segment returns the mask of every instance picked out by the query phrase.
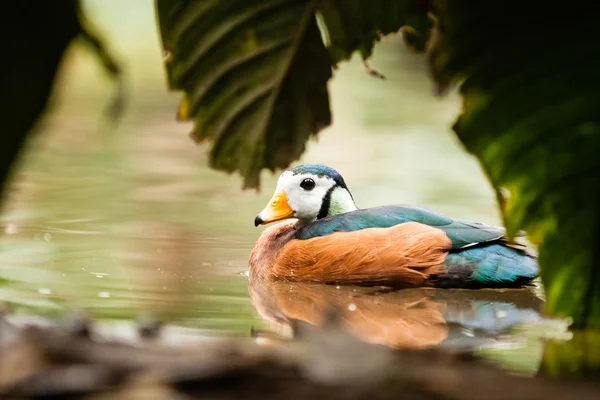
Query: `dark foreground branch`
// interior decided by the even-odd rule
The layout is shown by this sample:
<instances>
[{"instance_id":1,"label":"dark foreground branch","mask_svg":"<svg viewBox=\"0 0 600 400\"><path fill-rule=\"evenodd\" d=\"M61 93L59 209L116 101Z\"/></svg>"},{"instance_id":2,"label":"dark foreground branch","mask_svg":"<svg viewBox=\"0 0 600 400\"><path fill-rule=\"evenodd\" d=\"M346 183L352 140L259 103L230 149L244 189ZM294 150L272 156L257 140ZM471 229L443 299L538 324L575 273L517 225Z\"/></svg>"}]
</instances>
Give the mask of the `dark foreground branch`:
<instances>
[{"instance_id":1,"label":"dark foreground branch","mask_svg":"<svg viewBox=\"0 0 600 400\"><path fill-rule=\"evenodd\" d=\"M78 398L99 400L104 399L246 399L400 399L508 399L547 400L569 398L600 399L600 386L589 383L555 380L547 378L527 378L508 374L480 360L467 356L450 354L435 350L395 350L362 342L340 329L336 323L330 323L320 329L298 322L295 326L295 340L280 346L262 346L243 340L200 341L193 344L169 345L151 341L130 344L95 339L91 329L82 324L70 328L30 326L16 331L4 321L4 327L0 327L0 398Z\"/></svg>"}]
</instances>

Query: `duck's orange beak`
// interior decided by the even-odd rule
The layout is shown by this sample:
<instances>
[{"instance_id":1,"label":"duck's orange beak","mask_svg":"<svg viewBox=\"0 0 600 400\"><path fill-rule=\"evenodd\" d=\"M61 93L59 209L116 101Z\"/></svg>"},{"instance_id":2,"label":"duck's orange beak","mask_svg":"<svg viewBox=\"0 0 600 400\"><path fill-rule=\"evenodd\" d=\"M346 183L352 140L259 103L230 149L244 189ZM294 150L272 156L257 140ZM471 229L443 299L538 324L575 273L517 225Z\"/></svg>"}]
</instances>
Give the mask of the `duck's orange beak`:
<instances>
[{"instance_id":1,"label":"duck's orange beak","mask_svg":"<svg viewBox=\"0 0 600 400\"><path fill-rule=\"evenodd\" d=\"M280 191L275 193L265 208L259 213L254 222L256 226L282 220L293 216L293 212L288 203L286 195L284 191Z\"/></svg>"}]
</instances>

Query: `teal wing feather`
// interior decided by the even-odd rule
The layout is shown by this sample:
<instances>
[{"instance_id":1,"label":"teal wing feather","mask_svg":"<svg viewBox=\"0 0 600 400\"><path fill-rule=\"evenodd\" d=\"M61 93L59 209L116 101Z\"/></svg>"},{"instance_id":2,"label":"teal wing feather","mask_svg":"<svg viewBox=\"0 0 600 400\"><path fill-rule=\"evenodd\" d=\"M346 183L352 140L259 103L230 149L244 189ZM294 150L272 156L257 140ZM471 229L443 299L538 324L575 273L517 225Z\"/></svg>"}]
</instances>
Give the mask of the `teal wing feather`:
<instances>
[{"instance_id":1,"label":"teal wing feather","mask_svg":"<svg viewBox=\"0 0 600 400\"><path fill-rule=\"evenodd\" d=\"M437 278L436 287L455 287L459 286L474 287L503 287L515 285L521 285L535 279L539 274L539 268L536 254L522 249L515 248L499 243L494 243L481 247L471 247L449 253L444 262L447 271L444 275Z\"/></svg>"},{"instance_id":2,"label":"teal wing feather","mask_svg":"<svg viewBox=\"0 0 600 400\"><path fill-rule=\"evenodd\" d=\"M451 241L453 250L461 249L482 243L500 240L506 234L503 228L484 224L451 218L434 211L419 207L397 205L399 206L384 206L358 210L322 219L299 229L296 234L296 238L302 240L331 234L337 232L346 232L369 228L385 228L412 221L428 225L444 231Z\"/></svg>"}]
</instances>

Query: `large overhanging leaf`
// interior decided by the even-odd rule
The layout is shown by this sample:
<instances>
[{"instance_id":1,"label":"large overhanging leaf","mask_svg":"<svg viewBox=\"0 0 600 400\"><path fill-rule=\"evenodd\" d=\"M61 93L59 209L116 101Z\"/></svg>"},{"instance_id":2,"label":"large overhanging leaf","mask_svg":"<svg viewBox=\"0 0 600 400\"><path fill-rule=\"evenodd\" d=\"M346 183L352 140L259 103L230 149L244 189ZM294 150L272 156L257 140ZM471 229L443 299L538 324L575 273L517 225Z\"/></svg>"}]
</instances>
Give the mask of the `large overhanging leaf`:
<instances>
[{"instance_id":1,"label":"large overhanging leaf","mask_svg":"<svg viewBox=\"0 0 600 400\"><path fill-rule=\"evenodd\" d=\"M433 73L442 89L458 79L464 79L461 89L465 108L455 126L455 131L468 150L479 158L498 194L509 234L524 228L540 246L539 250L548 311L557 315L572 316L575 328L600 327L600 262L598 242L600 238L600 89L597 76L600 69L600 43L595 26L600 16L597 7L554 6L549 3L530 11L521 8L521 2L503 1L503 7L490 7L487 2L453 1L439 1L439 34L430 56Z\"/></svg>"},{"instance_id":2,"label":"large overhanging leaf","mask_svg":"<svg viewBox=\"0 0 600 400\"><path fill-rule=\"evenodd\" d=\"M260 169L264 167L272 169L285 166L303 153L306 140L331 121L326 83L331 76L329 55L322 41L314 14L316 1L292 0L229 0L185 1L157 0L157 7L164 48L171 54L166 66L172 88L185 90L186 96L180 108L180 117L184 119L193 118L195 122L193 137L198 140L211 139L215 141L210 154L211 167L227 171L239 170L245 179L245 187L258 187Z\"/></svg>"},{"instance_id":3,"label":"large overhanging leaf","mask_svg":"<svg viewBox=\"0 0 600 400\"><path fill-rule=\"evenodd\" d=\"M286 167L304 152L306 140L331 123L327 81L331 78L331 67L358 49L366 59L379 35L397 31L406 23L414 20L416 27L427 26L423 1L378 0L373 3L355 0L205 0L201 1L157 0L157 12L162 40L165 51L168 79L172 88L185 93L178 112L179 119L195 121L192 137L199 141L209 139L214 142L210 152L210 165L214 168L230 172L239 171L244 178L244 187L258 187L260 171L264 168L272 170ZM321 15L324 26L324 35L329 37L331 56L324 45L315 14ZM406 35L418 48L425 37L412 30ZM418 18L407 18L409 12L419 14Z\"/></svg>"},{"instance_id":4,"label":"large overhanging leaf","mask_svg":"<svg viewBox=\"0 0 600 400\"><path fill-rule=\"evenodd\" d=\"M432 22L428 17L428 13L431 7L431 0L320 0L318 6L318 13L322 16L326 29L326 34L330 52L334 63L349 59L354 52L358 51L364 59L368 59L372 53L374 45L383 36L395 32L404 27L403 35L407 43L417 50L423 50L427 42Z\"/></svg>"}]
</instances>

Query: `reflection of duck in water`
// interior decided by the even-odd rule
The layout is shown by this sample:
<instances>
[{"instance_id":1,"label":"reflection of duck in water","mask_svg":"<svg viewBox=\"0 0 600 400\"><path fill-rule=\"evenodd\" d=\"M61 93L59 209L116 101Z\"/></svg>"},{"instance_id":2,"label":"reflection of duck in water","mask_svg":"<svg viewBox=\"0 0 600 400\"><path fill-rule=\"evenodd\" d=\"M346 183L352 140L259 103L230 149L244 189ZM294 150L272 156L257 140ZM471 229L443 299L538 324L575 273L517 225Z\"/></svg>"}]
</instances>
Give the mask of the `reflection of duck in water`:
<instances>
[{"instance_id":1,"label":"reflection of duck in water","mask_svg":"<svg viewBox=\"0 0 600 400\"><path fill-rule=\"evenodd\" d=\"M337 309L341 313L340 320L342 326L365 341L397 347L422 347L438 344L446 337L447 331L440 304L431 301L419 290L408 289L396 294L373 295L373 289L347 286L336 286L305 283L293 283L272 281L267 283L262 282L255 285L250 284L250 293L254 305L263 318L277 323L286 325L288 319L299 319L314 325L321 325L330 309Z\"/></svg>"},{"instance_id":2,"label":"reflection of duck in water","mask_svg":"<svg viewBox=\"0 0 600 400\"><path fill-rule=\"evenodd\" d=\"M249 290L254 305L261 317L284 328L289 326L289 319L301 320L314 325L322 325L329 309L339 310L341 325L364 341L394 347L422 348L437 345L462 348L481 344L519 322L534 322L541 319L542 302L531 290L511 290L501 293L491 290L472 291L468 290L446 290L427 288L396 290L349 286L337 286L298 282L264 281L250 279ZM469 330L469 335L465 337L465 329Z\"/></svg>"},{"instance_id":3,"label":"reflection of duck in water","mask_svg":"<svg viewBox=\"0 0 600 400\"><path fill-rule=\"evenodd\" d=\"M388 206L365 209L358 209L341 175L325 165L300 165L283 173L279 178L276 191L268 206L256 217L255 225L296 217L297 222L285 222L266 229L258 240L251 254L249 263L251 275L256 278L348 284L382 284L398 286L427 286L472 288L517 286L528 282L539 274L536 259L524 250L508 244L502 228L450 218L436 212L417 207L399 206Z\"/></svg>"}]
</instances>

